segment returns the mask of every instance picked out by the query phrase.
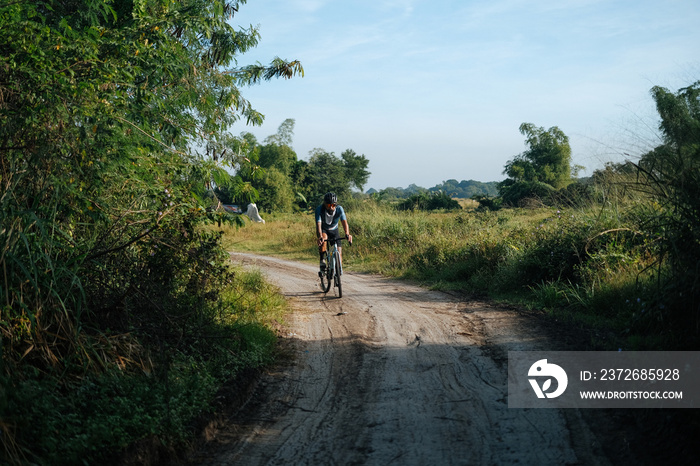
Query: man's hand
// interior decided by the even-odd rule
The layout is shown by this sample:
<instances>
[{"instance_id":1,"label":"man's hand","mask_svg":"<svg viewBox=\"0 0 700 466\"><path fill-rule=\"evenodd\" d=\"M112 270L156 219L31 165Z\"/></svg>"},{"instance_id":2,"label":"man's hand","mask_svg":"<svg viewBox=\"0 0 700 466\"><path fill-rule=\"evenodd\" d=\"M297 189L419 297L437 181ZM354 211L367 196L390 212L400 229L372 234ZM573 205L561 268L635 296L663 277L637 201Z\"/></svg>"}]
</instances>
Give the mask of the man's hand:
<instances>
[{"instance_id":1,"label":"man's hand","mask_svg":"<svg viewBox=\"0 0 700 466\"><path fill-rule=\"evenodd\" d=\"M350 234L346 235L349 243L352 244L352 235L348 235Z\"/></svg>"},{"instance_id":2,"label":"man's hand","mask_svg":"<svg viewBox=\"0 0 700 466\"><path fill-rule=\"evenodd\" d=\"M318 237L317 243L319 247L323 246L324 242L324 238L321 236L322 237Z\"/></svg>"}]
</instances>

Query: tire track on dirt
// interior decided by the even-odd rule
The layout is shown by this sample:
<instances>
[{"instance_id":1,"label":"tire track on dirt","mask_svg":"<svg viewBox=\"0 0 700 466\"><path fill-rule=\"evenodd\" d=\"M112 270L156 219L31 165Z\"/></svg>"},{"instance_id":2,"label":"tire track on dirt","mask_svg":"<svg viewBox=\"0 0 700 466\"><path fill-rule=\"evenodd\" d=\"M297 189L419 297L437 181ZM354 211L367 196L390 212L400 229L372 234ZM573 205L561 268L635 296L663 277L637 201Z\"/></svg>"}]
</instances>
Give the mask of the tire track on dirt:
<instances>
[{"instance_id":1,"label":"tire track on dirt","mask_svg":"<svg viewBox=\"0 0 700 466\"><path fill-rule=\"evenodd\" d=\"M244 254L232 254L233 261L260 268L289 300L294 311L289 318L289 338L294 354L293 363L265 376L253 400L236 416L224 437L199 460L202 465L237 464L264 465L291 464L449 465L456 464L607 464L587 425L577 416L557 410L507 409L507 350L537 349L545 340L517 313L372 275L346 273L343 277L344 297L340 300L320 292L315 266Z\"/></svg>"}]
</instances>

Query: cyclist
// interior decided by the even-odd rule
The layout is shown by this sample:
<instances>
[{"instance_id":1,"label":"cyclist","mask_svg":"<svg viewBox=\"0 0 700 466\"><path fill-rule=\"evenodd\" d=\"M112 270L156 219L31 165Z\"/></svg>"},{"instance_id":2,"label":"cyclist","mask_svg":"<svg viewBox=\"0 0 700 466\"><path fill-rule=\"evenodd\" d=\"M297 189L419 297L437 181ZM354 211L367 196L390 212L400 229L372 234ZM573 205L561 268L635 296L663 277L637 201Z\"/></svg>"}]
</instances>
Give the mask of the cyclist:
<instances>
[{"instance_id":1,"label":"cyclist","mask_svg":"<svg viewBox=\"0 0 700 466\"><path fill-rule=\"evenodd\" d=\"M316 227L320 258L320 268L323 273L325 265L323 260L327 245L325 241L327 239L332 243L340 238L338 224L341 223L349 242L352 243L352 237L349 233L349 228L345 212L342 206L338 205L337 201L337 197L333 192L329 192L324 195L323 203L317 207L315 211ZM342 264L342 254L339 242L338 247L340 261Z\"/></svg>"}]
</instances>

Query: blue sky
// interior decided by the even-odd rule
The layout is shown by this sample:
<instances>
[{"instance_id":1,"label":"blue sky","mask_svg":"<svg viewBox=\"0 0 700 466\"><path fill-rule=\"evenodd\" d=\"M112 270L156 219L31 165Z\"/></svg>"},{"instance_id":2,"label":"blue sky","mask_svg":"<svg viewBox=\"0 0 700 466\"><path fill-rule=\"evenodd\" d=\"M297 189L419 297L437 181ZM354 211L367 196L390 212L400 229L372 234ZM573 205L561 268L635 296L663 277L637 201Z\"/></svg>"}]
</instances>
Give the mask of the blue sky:
<instances>
[{"instance_id":1,"label":"blue sky","mask_svg":"<svg viewBox=\"0 0 700 466\"><path fill-rule=\"evenodd\" d=\"M696 0L461 0L248 0L231 22L236 26L259 25L262 38L258 48L241 56L238 64L267 63L276 56L302 61L306 77L269 82L243 89L243 95L267 117L262 127L237 126L232 132L250 131L261 140L274 133L286 118L296 119L294 148L299 158L306 159L314 147L338 154L348 148L369 158L371 175L365 188L406 187L412 183L429 188L447 179L501 181L504 164L526 148L518 128L523 121L547 128L557 125L570 139L574 163L585 166L587 174L610 160L622 160L622 153L637 154L654 143L655 111L648 90L658 84L674 91L700 79L700 3Z\"/></svg>"}]
</instances>

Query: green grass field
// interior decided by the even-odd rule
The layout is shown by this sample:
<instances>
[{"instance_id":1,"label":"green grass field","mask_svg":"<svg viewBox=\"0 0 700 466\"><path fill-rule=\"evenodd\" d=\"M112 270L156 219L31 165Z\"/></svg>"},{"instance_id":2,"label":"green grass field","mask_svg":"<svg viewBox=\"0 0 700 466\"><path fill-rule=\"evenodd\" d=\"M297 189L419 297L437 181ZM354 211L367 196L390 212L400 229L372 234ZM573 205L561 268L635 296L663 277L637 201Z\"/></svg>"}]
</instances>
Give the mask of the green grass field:
<instances>
[{"instance_id":1,"label":"green grass field","mask_svg":"<svg viewBox=\"0 0 700 466\"><path fill-rule=\"evenodd\" d=\"M606 349L630 349L657 348L674 344L672 337L656 330L662 304L656 297L655 281L658 274L647 238L633 228L632 210L597 206L566 209L546 207L479 212L472 209L446 212L401 211L367 200L353 203L346 209L354 244L344 248L345 268L350 271L376 273L388 276L413 280L433 289L450 290L543 310L558 321L595 330L601 341L590 342L594 347ZM243 228L224 227L224 245L230 250L251 252L310 262L317 261L313 215L308 213L266 215L266 224L249 223Z\"/></svg>"}]
</instances>

